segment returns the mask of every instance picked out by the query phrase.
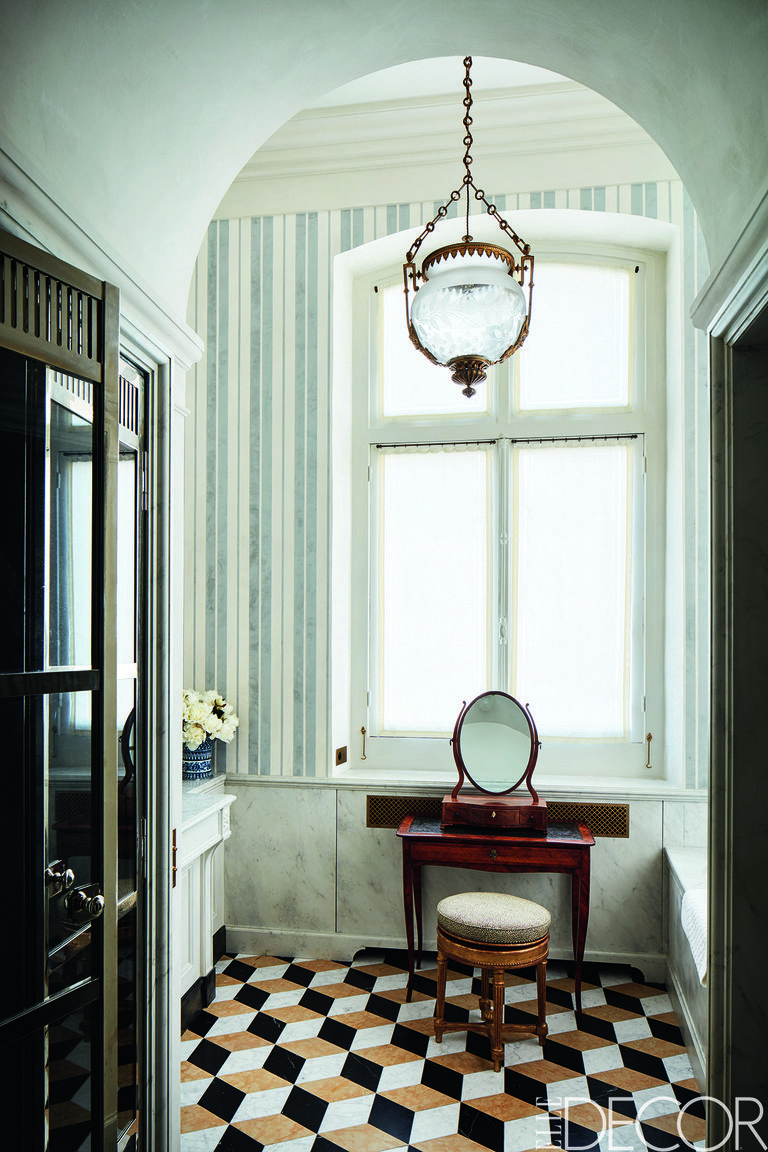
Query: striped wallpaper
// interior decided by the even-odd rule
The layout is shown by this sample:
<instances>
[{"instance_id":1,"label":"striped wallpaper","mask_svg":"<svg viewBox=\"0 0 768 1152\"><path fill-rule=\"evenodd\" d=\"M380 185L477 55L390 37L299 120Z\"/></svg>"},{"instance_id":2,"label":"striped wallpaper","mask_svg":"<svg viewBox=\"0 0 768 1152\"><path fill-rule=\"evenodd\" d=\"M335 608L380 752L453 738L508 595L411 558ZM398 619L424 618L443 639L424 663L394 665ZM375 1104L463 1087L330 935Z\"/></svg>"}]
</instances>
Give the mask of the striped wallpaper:
<instances>
[{"instance_id":1,"label":"striped wallpaper","mask_svg":"<svg viewBox=\"0 0 768 1152\"><path fill-rule=\"evenodd\" d=\"M190 297L190 323L205 340L205 355L189 376L186 454L185 559L185 685L220 689L236 707L242 723L232 746L217 745L217 764L233 772L312 777L330 773L329 721L330 471L331 286L333 258L338 252L431 220L438 206L433 201L291 215L213 221L195 265ZM685 316L706 274L706 257L692 206L679 181L537 192L496 197L499 210L566 208L639 214L678 224L683 239ZM685 398L688 427L695 427L706 388L706 348L688 321L685 328ZM708 458L704 442L702 460L686 456L686 525L697 525L704 510L700 468ZM707 713L690 700L686 779L695 785L705 758L698 716ZM691 589L698 578L694 552L709 545L695 531L686 543ZM700 656L688 653L690 685L702 683L693 664ZM697 613L697 597L687 596L686 612ZM690 635L700 626L694 617L685 623Z\"/></svg>"}]
</instances>

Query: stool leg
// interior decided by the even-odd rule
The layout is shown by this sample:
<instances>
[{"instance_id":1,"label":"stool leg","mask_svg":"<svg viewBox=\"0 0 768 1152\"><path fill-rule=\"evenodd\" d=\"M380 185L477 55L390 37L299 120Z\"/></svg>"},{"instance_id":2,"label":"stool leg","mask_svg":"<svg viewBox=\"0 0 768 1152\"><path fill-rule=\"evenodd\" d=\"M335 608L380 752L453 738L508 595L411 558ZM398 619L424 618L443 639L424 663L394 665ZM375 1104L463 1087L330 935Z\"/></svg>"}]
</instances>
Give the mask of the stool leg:
<instances>
[{"instance_id":1,"label":"stool leg","mask_svg":"<svg viewBox=\"0 0 768 1152\"><path fill-rule=\"evenodd\" d=\"M495 1072L500 1072L504 1062L504 1047L502 1037L504 1014L504 1004L505 992L504 971L500 969L493 969L493 995L492 1026L491 1030L492 1036L492 1046L491 1055Z\"/></svg>"},{"instance_id":2,"label":"stool leg","mask_svg":"<svg viewBox=\"0 0 768 1152\"><path fill-rule=\"evenodd\" d=\"M447 970L447 958L442 952L438 952L437 992L434 1016L434 1032L436 1041L441 1044L445 1023L444 1013Z\"/></svg>"},{"instance_id":3,"label":"stool leg","mask_svg":"<svg viewBox=\"0 0 768 1152\"><path fill-rule=\"evenodd\" d=\"M492 1002L489 993L489 969L484 967L481 970L481 995L479 1001L479 1005L483 1021L487 1021L491 1019L492 1009Z\"/></svg>"},{"instance_id":4,"label":"stool leg","mask_svg":"<svg viewBox=\"0 0 768 1152\"><path fill-rule=\"evenodd\" d=\"M546 1021L546 971L547 961L545 960L538 964L536 969L537 991L538 1020L536 1029L539 1039L539 1044L543 1047L545 1038L548 1032L548 1027Z\"/></svg>"}]
</instances>

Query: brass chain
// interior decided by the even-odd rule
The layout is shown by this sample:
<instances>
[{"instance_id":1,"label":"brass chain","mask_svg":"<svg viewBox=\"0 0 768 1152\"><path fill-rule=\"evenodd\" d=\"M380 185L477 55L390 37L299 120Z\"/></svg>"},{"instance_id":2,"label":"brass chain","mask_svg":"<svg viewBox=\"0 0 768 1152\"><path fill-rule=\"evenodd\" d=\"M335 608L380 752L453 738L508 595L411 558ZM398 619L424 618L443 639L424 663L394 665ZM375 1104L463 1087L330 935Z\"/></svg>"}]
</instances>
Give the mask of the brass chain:
<instances>
[{"instance_id":1,"label":"brass chain","mask_svg":"<svg viewBox=\"0 0 768 1152\"><path fill-rule=\"evenodd\" d=\"M463 162L465 173L460 187L451 192L449 199L440 207L432 220L428 222L407 253L406 262L411 265L424 239L434 231L437 223L447 215L450 204L459 200L464 190L466 194L466 232L463 238L464 243L471 243L472 237L469 233L470 205L470 187L473 191L475 199L483 203L489 215L495 219L503 232L508 235L523 256L528 257L530 253L530 245L524 243L507 222L500 215L496 206L488 201L483 190L477 188L472 178L470 167L473 161L471 154L473 139L471 131L472 119L471 115L472 103L471 87L472 83L470 74L472 62L471 56L464 57L465 75L463 83L465 88L463 125L465 130L463 141L465 148ZM420 274L414 270L410 275L415 280ZM524 258L523 267L528 262Z\"/></svg>"}]
</instances>

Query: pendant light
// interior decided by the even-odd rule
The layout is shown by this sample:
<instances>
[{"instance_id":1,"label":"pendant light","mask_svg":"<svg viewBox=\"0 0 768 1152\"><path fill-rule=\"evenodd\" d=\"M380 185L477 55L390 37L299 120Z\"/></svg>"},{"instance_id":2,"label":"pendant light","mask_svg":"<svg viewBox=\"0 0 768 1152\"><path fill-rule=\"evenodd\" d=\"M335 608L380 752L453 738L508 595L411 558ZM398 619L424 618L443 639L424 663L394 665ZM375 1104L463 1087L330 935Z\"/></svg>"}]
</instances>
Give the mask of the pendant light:
<instances>
[{"instance_id":1,"label":"pendant light","mask_svg":"<svg viewBox=\"0 0 768 1152\"><path fill-rule=\"evenodd\" d=\"M406 320L411 341L431 362L452 369L452 380L462 386L464 396L474 396L476 384L486 379L487 368L511 356L527 337L530 322L534 259L529 247L516 234L474 182L470 171L472 138L471 56L464 59L464 175L461 186L453 191L407 252L404 267ZM464 194L466 198L466 228L462 240L438 248L425 257L418 271L414 259L423 241L435 231L436 224L446 217L450 203L459 201ZM511 242L510 249L491 243L474 240L470 233L470 189Z\"/></svg>"}]
</instances>

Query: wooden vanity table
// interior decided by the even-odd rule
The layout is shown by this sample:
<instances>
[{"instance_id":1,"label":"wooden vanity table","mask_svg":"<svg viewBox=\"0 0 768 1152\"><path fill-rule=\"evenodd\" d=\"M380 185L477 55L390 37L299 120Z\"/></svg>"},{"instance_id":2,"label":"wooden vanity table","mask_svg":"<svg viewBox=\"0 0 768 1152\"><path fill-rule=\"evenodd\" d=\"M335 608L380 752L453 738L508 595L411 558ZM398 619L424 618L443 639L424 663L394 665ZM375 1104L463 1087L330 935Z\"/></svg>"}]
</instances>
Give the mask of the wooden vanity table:
<instances>
[{"instance_id":1,"label":"wooden vanity table","mask_svg":"<svg viewBox=\"0 0 768 1152\"><path fill-rule=\"evenodd\" d=\"M572 936L575 965L575 1004L577 1012L581 1012L581 981L590 900L590 852L595 840L584 823L549 823L545 833L505 832L487 828L443 828L439 819L408 815L396 830L403 847L403 892L409 971L407 1000L411 999L415 965L420 966L423 942L422 919L421 869L425 865L466 868L496 873L566 873L571 875ZM417 936L417 951L414 950L414 916Z\"/></svg>"}]
</instances>

